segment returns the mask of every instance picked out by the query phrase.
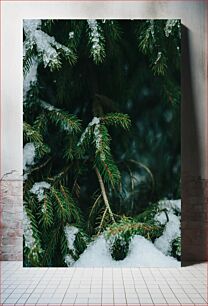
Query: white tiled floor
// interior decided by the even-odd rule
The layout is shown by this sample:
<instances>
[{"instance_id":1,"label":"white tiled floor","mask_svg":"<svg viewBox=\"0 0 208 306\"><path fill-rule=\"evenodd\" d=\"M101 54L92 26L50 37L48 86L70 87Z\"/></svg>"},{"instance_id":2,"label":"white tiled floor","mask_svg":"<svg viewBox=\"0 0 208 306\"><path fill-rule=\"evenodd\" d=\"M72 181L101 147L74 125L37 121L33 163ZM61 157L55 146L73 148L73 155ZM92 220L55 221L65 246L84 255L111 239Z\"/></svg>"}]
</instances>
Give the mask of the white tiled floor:
<instances>
[{"instance_id":1,"label":"white tiled floor","mask_svg":"<svg viewBox=\"0 0 208 306\"><path fill-rule=\"evenodd\" d=\"M200 264L183 268L124 268L120 269L116 268L91 268L22 268L22 262L1 262L1 298L0 305L33 305L37 304L46 305L79 305L130 305L134 306L139 305L208 305L207 300L207 264Z\"/></svg>"}]
</instances>

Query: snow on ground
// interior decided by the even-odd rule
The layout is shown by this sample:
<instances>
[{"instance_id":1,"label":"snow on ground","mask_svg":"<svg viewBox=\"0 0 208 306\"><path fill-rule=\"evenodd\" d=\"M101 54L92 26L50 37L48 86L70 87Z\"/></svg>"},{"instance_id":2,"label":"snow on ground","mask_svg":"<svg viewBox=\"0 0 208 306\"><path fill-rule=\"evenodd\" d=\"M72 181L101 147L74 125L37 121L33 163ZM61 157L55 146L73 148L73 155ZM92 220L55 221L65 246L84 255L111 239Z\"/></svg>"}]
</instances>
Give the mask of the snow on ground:
<instances>
[{"instance_id":1,"label":"snow on ground","mask_svg":"<svg viewBox=\"0 0 208 306\"><path fill-rule=\"evenodd\" d=\"M72 265L75 267L180 267L180 262L173 258L165 255L154 246L155 245L140 235L136 235L132 240L130 244L129 254L124 260L120 261L116 261L112 259L107 243L104 237L101 234L95 241L91 243L77 261Z\"/></svg>"},{"instance_id":2,"label":"snow on ground","mask_svg":"<svg viewBox=\"0 0 208 306\"><path fill-rule=\"evenodd\" d=\"M30 190L30 192L36 195L37 195L37 197L39 202L43 200L44 198L44 193L45 189L49 189L51 186L50 184L44 181L40 182L38 182L34 183L34 184Z\"/></svg>"},{"instance_id":3,"label":"snow on ground","mask_svg":"<svg viewBox=\"0 0 208 306\"><path fill-rule=\"evenodd\" d=\"M166 255L170 254L171 253L172 245L173 241L181 235L180 224L181 224L180 220L180 216L175 216L175 211L179 212L180 214L181 208L181 200L164 200L159 202L159 208L162 209L166 209L166 212L168 216L168 221L164 211L162 211L155 215L155 221L157 221L162 224L165 224L165 227L162 236L161 236L155 240L154 245L161 251Z\"/></svg>"}]
</instances>

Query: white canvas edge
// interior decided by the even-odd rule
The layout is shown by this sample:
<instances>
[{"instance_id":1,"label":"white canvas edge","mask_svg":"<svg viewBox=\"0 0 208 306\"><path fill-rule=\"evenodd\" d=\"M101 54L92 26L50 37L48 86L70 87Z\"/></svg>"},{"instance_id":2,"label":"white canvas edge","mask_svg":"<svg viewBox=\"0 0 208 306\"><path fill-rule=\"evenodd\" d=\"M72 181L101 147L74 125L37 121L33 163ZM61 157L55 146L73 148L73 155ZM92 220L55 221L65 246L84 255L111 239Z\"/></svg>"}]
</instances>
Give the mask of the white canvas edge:
<instances>
[{"instance_id":1,"label":"white canvas edge","mask_svg":"<svg viewBox=\"0 0 208 306\"><path fill-rule=\"evenodd\" d=\"M1 80L2 84L1 99L1 177L8 172L12 174L5 176L9 180L22 180L23 150L22 122L23 112L23 104L22 85L23 81L22 68L22 53L23 49L22 44L22 23L23 19L39 18L42 19L84 19L88 18L117 19L181 19L182 23L189 29L190 35L190 53L194 75L194 94L197 95L200 102L195 115L200 119L199 130L200 140L202 145L205 138L205 119L206 105L204 104L206 91L205 86L206 75L205 62L204 63L206 47L204 43L204 2L182 1L34 1L3 1L2 4L1 20L2 24L1 43Z\"/></svg>"}]
</instances>

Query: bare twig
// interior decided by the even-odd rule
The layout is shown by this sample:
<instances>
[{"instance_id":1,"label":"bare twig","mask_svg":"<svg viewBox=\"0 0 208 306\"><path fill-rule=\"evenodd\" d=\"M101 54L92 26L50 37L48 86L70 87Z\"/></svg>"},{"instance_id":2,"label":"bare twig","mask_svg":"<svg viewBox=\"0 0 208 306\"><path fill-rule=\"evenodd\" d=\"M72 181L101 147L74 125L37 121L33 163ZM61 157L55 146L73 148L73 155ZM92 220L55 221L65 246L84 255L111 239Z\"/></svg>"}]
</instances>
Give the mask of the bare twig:
<instances>
[{"instance_id":1,"label":"bare twig","mask_svg":"<svg viewBox=\"0 0 208 306\"><path fill-rule=\"evenodd\" d=\"M107 208L106 207L102 217L99 227L98 233L97 236L99 236L101 232L104 220L107 212Z\"/></svg>"},{"instance_id":2,"label":"bare twig","mask_svg":"<svg viewBox=\"0 0 208 306\"><path fill-rule=\"evenodd\" d=\"M102 195L100 194L96 199L90 211L89 218L89 220L91 216L93 212L93 211L98 203L99 203L99 201Z\"/></svg>"},{"instance_id":3,"label":"bare twig","mask_svg":"<svg viewBox=\"0 0 208 306\"><path fill-rule=\"evenodd\" d=\"M109 212L111 218L114 223L115 223L115 221L113 213L110 207L110 206L107 196L105 188L103 181L103 180L97 167L95 167L95 171L97 175L101 190L101 191L103 198L105 204L107 209Z\"/></svg>"},{"instance_id":4,"label":"bare twig","mask_svg":"<svg viewBox=\"0 0 208 306\"><path fill-rule=\"evenodd\" d=\"M152 183L152 187L154 191L155 183L154 178L152 173L150 169L145 165L142 163L132 159L131 159L128 161L137 165L146 170L146 171L149 175L151 179Z\"/></svg>"}]
</instances>

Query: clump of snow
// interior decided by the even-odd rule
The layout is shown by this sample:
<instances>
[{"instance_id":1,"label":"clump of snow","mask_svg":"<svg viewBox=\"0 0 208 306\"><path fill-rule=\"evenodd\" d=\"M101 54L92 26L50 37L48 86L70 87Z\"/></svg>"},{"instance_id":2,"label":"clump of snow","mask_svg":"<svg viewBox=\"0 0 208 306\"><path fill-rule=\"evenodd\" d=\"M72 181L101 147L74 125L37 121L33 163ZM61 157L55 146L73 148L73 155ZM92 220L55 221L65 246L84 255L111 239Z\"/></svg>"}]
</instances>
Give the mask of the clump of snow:
<instances>
[{"instance_id":1,"label":"clump of snow","mask_svg":"<svg viewBox=\"0 0 208 306\"><path fill-rule=\"evenodd\" d=\"M35 154L35 147L34 143L29 143L25 144L23 151L23 168L24 170L28 170L28 166L30 166L34 164Z\"/></svg>"},{"instance_id":2,"label":"clump of snow","mask_svg":"<svg viewBox=\"0 0 208 306\"><path fill-rule=\"evenodd\" d=\"M169 213L168 218L169 216L169 220L165 226L162 236L156 239L154 243L157 248L167 255L171 253L172 247L172 243L176 238L180 237L180 221L178 217L176 215Z\"/></svg>"},{"instance_id":3,"label":"clump of snow","mask_svg":"<svg viewBox=\"0 0 208 306\"><path fill-rule=\"evenodd\" d=\"M155 215L154 220L165 226L162 236L161 236L155 240L154 245L166 255L167 255L171 254L172 246L173 241L179 237L181 236L180 223L180 215L176 215L175 212L180 213L181 209L181 200L164 200L159 202L159 208L160 210L164 210L166 211L161 211Z\"/></svg>"},{"instance_id":4,"label":"clump of snow","mask_svg":"<svg viewBox=\"0 0 208 306\"><path fill-rule=\"evenodd\" d=\"M56 108L52 105L44 101L41 101L41 106L45 109L49 111L58 111L61 109Z\"/></svg>"},{"instance_id":5,"label":"clump of snow","mask_svg":"<svg viewBox=\"0 0 208 306\"><path fill-rule=\"evenodd\" d=\"M95 124L94 131L95 143L96 147L96 151L99 152L100 152L102 139L102 136L100 132L100 124L99 122ZM105 155L103 151L100 153L100 157L103 162L105 159Z\"/></svg>"},{"instance_id":6,"label":"clump of snow","mask_svg":"<svg viewBox=\"0 0 208 306\"><path fill-rule=\"evenodd\" d=\"M181 212L181 201L180 199L176 200L165 200L167 199L159 201L159 209L165 209L170 210L168 211L174 210L178 212Z\"/></svg>"},{"instance_id":7,"label":"clump of snow","mask_svg":"<svg viewBox=\"0 0 208 306\"><path fill-rule=\"evenodd\" d=\"M35 45L38 53L38 54L43 62L45 67L49 66L51 68L60 66L60 51L64 53L67 57L71 52L71 50L65 46L57 42L56 41L54 37L50 36L46 33L41 30L41 20L27 19L29 20L24 20L23 26L26 37L26 39L25 44L24 42L26 53L28 49L29 50L33 49Z\"/></svg>"},{"instance_id":8,"label":"clump of snow","mask_svg":"<svg viewBox=\"0 0 208 306\"><path fill-rule=\"evenodd\" d=\"M86 136L88 135L86 134L89 134L91 130L89 126L88 126L82 134L78 143L77 146L80 146L83 142L84 141Z\"/></svg>"},{"instance_id":9,"label":"clump of snow","mask_svg":"<svg viewBox=\"0 0 208 306\"><path fill-rule=\"evenodd\" d=\"M100 123L100 118L98 117L94 117L90 123L89 122L89 126L91 126L96 125Z\"/></svg>"},{"instance_id":10,"label":"clump of snow","mask_svg":"<svg viewBox=\"0 0 208 306\"><path fill-rule=\"evenodd\" d=\"M33 187L30 190L30 192L36 195L37 195L37 197L39 202L43 200L44 198L44 193L45 189L50 189L51 185L48 183L44 181L40 182L38 182L34 183Z\"/></svg>"},{"instance_id":11,"label":"clump of snow","mask_svg":"<svg viewBox=\"0 0 208 306\"><path fill-rule=\"evenodd\" d=\"M163 53L159 52L158 51L157 58L154 63L155 66L161 58L162 54Z\"/></svg>"},{"instance_id":12,"label":"clump of snow","mask_svg":"<svg viewBox=\"0 0 208 306\"><path fill-rule=\"evenodd\" d=\"M87 135L88 134L91 132L91 128L93 125L97 126L98 124L98 128L99 130L100 118L96 117L94 117L90 123L88 125L85 130L82 134L80 140L77 145L78 146L80 146L83 142L85 138ZM96 136L99 132L98 129L97 131L96 129Z\"/></svg>"},{"instance_id":13,"label":"clump of snow","mask_svg":"<svg viewBox=\"0 0 208 306\"><path fill-rule=\"evenodd\" d=\"M68 225L66 226L65 226L64 230L67 241L68 249L74 251L74 243L76 236L76 235L79 231L79 229L77 227Z\"/></svg>"},{"instance_id":14,"label":"clump of snow","mask_svg":"<svg viewBox=\"0 0 208 306\"><path fill-rule=\"evenodd\" d=\"M155 38L154 27L154 20L149 20L150 24L150 30L153 40Z\"/></svg>"},{"instance_id":15,"label":"clump of snow","mask_svg":"<svg viewBox=\"0 0 208 306\"><path fill-rule=\"evenodd\" d=\"M74 32L72 31L70 32L69 33L69 39L75 38L74 37Z\"/></svg>"},{"instance_id":16,"label":"clump of snow","mask_svg":"<svg viewBox=\"0 0 208 306\"><path fill-rule=\"evenodd\" d=\"M162 225L163 225L168 221L166 213L163 211L161 212L156 214L154 218L154 220L158 222Z\"/></svg>"},{"instance_id":17,"label":"clump of snow","mask_svg":"<svg viewBox=\"0 0 208 306\"><path fill-rule=\"evenodd\" d=\"M32 32L36 30L41 28L41 20L39 19L24 19L23 24L24 31L27 33Z\"/></svg>"},{"instance_id":18,"label":"clump of snow","mask_svg":"<svg viewBox=\"0 0 208 306\"><path fill-rule=\"evenodd\" d=\"M66 255L64 259L65 262L68 267L72 266L73 265L75 261L71 255Z\"/></svg>"},{"instance_id":19,"label":"clump of snow","mask_svg":"<svg viewBox=\"0 0 208 306\"><path fill-rule=\"evenodd\" d=\"M154 20L152 19L148 20L145 22L149 25L148 26L146 34L146 38L149 39L150 35L152 36L153 40L155 40L155 35Z\"/></svg>"},{"instance_id":20,"label":"clump of snow","mask_svg":"<svg viewBox=\"0 0 208 306\"><path fill-rule=\"evenodd\" d=\"M69 254L66 255L64 261L65 259L65 262L68 267L73 265L75 262L75 261L72 255L73 255L75 255L76 251L75 252L74 242L76 238L76 236L79 231L79 229L77 227L69 225L66 225L64 229L66 240L67 238L67 244L69 251L73 254L71 255Z\"/></svg>"},{"instance_id":21,"label":"clump of snow","mask_svg":"<svg viewBox=\"0 0 208 306\"><path fill-rule=\"evenodd\" d=\"M34 258L32 259L37 259L40 253L44 252L43 251L40 246L39 242L35 239L33 232L31 221L28 215L24 206L23 207L23 233L24 237L25 247L29 249L29 254Z\"/></svg>"},{"instance_id":22,"label":"clump of snow","mask_svg":"<svg viewBox=\"0 0 208 306\"><path fill-rule=\"evenodd\" d=\"M23 207L23 229L25 241L25 246L29 248L30 249L34 248L36 245L35 238L34 240L33 233L31 225L31 222L27 214L24 205Z\"/></svg>"},{"instance_id":23,"label":"clump of snow","mask_svg":"<svg viewBox=\"0 0 208 306\"><path fill-rule=\"evenodd\" d=\"M90 244L87 248L81 255L79 259L74 263L73 267L180 267L180 262L173 258L165 255L156 248L153 243L152 243L140 235L136 235L131 241L128 255L124 260L118 261L113 260L110 253L108 245L102 234L95 241Z\"/></svg>"},{"instance_id":24,"label":"clump of snow","mask_svg":"<svg viewBox=\"0 0 208 306\"><path fill-rule=\"evenodd\" d=\"M34 57L31 62L30 67L29 69L24 77L23 84L23 94L25 100L28 91L30 90L31 86L34 86L37 82L37 74L38 62L37 57Z\"/></svg>"},{"instance_id":25,"label":"clump of snow","mask_svg":"<svg viewBox=\"0 0 208 306\"><path fill-rule=\"evenodd\" d=\"M89 35L92 43L92 51L94 56L99 55L100 55L102 49L101 42L101 37L98 24L96 20L94 19L88 19L87 21L90 31Z\"/></svg>"}]
</instances>

